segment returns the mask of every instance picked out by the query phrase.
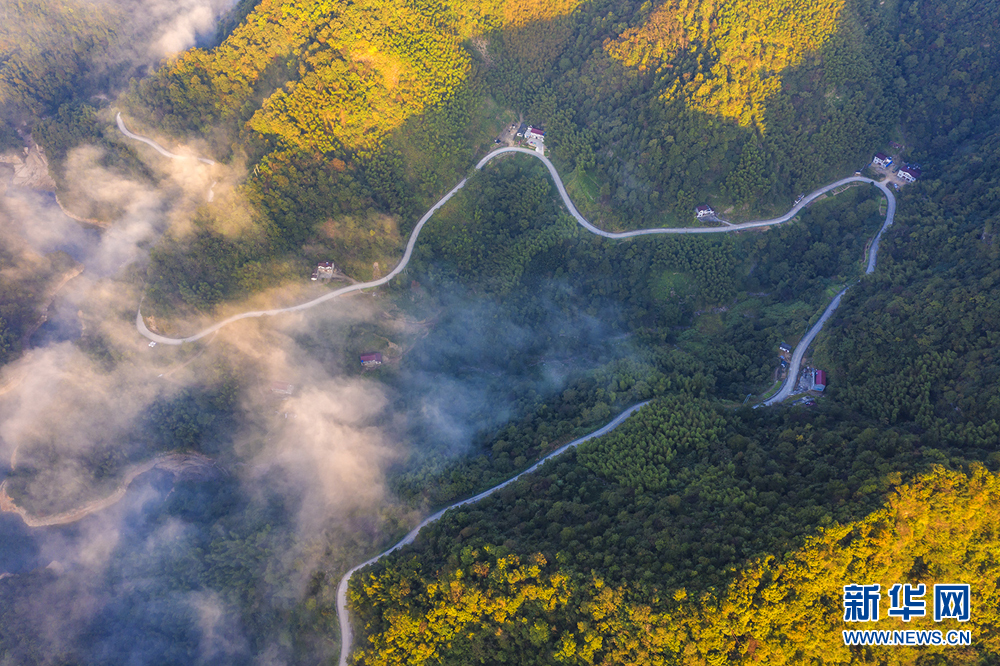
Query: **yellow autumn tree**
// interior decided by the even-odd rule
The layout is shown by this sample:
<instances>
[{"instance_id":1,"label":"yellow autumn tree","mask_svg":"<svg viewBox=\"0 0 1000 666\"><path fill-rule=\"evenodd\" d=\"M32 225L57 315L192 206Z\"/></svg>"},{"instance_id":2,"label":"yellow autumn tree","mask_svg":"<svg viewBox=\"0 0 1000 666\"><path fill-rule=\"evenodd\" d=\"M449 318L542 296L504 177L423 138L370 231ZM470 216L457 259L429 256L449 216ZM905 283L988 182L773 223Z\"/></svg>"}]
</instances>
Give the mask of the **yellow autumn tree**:
<instances>
[{"instance_id":1,"label":"yellow autumn tree","mask_svg":"<svg viewBox=\"0 0 1000 666\"><path fill-rule=\"evenodd\" d=\"M706 69L669 87L665 98L682 95L691 108L730 119L741 125L765 129L764 115L768 99L780 89L782 71L801 63L807 55L818 50L836 31L845 0L722 0L669 0L653 12L643 26L626 31L605 45L606 52L627 66L643 70L664 65L691 42L699 54L699 70Z\"/></svg>"},{"instance_id":2,"label":"yellow autumn tree","mask_svg":"<svg viewBox=\"0 0 1000 666\"><path fill-rule=\"evenodd\" d=\"M422 664L435 659L446 663L477 636L523 633L539 651L540 663L623 665L766 663L770 664L852 664L860 661L901 666L926 653L939 653L951 663L974 663L980 651L1000 651L1000 538L1000 477L976 466L969 475L941 468L894 491L883 509L851 524L823 529L793 554L765 557L746 566L724 590L691 596L686 590L674 590L671 601L641 597L627 586L611 587L595 576L584 584L560 572L548 571L541 555L525 567L513 555L473 564L466 575L463 568L423 583L427 593L399 595L390 572L368 577L352 598L356 606L372 603L385 628L371 633L359 659L372 664ZM882 594L880 621L857 624L844 622L843 586L857 583L879 583L884 592L896 583L926 586L927 615L906 622L888 615L889 597ZM971 630L972 647L926 646L915 649L845 647L842 631L849 629L910 630ZM969 583L973 617L966 623L933 620L933 585Z\"/></svg>"}]
</instances>

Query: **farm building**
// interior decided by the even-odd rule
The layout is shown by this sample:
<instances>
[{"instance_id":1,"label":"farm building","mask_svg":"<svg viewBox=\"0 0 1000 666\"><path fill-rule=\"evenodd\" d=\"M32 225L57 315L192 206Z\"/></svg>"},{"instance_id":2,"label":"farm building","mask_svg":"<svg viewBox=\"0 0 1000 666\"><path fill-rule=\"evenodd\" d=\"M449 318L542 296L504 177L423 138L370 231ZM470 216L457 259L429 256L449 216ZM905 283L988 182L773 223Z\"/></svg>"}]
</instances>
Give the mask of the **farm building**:
<instances>
[{"instance_id":1,"label":"farm building","mask_svg":"<svg viewBox=\"0 0 1000 666\"><path fill-rule=\"evenodd\" d=\"M827 381L826 375L825 371L819 370L815 370L814 372L811 390L818 391L824 391Z\"/></svg>"},{"instance_id":2,"label":"farm building","mask_svg":"<svg viewBox=\"0 0 1000 666\"><path fill-rule=\"evenodd\" d=\"M285 396L291 396L294 391L294 386L290 383L279 381L275 381L271 383L270 389L272 393Z\"/></svg>"}]
</instances>

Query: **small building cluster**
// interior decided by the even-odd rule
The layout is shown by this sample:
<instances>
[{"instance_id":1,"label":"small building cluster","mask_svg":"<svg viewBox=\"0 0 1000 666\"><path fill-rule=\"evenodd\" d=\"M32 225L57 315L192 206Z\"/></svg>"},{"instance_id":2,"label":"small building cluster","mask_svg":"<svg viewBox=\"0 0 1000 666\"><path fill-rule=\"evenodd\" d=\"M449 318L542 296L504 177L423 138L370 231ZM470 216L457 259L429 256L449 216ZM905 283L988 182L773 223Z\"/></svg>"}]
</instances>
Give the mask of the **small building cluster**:
<instances>
[{"instance_id":1,"label":"small building cluster","mask_svg":"<svg viewBox=\"0 0 1000 666\"><path fill-rule=\"evenodd\" d=\"M523 123L517 129L517 137L523 138L538 152L544 154L544 143L545 133L543 129Z\"/></svg>"},{"instance_id":2,"label":"small building cluster","mask_svg":"<svg viewBox=\"0 0 1000 666\"><path fill-rule=\"evenodd\" d=\"M701 219L708 217L714 216L715 212L710 206L706 205L700 205L696 207L696 218Z\"/></svg>"},{"instance_id":3,"label":"small building cluster","mask_svg":"<svg viewBox=\"0 0 1000 666\"><path fill-rule=\"evenodd\" d=\"M368 353L360 354L360 360L362 367L368 368L381 365L383 361L381 352L372 352Z\"/></svg>"},{"instance_id":4,"label":"small building cluster","mask_svg":"<svg viewBox=\"0 0 1000 666\"><path fill-rule=\"evenodd\" d=\"M911 183L916 181L921 175L920 165L906 164L895 172L898 179L905 183ZM880 152L875 154L872 160L872 164L877 167L891 171L891 167L894 162L892 156Z\"/></svg>"},{"instance_id":5,"label":"small building cluster","mask_svg":"<svg viewBox=\"0 0 1000 666\"><path fill-rule=\"evenodd\" d=\"M318 280L331 280L334 276L334 271L335 267L333 263L334 262L327 261L323 262L320 262L312 273L311 280L315 281Z\"/></svg>"}]
</instances>

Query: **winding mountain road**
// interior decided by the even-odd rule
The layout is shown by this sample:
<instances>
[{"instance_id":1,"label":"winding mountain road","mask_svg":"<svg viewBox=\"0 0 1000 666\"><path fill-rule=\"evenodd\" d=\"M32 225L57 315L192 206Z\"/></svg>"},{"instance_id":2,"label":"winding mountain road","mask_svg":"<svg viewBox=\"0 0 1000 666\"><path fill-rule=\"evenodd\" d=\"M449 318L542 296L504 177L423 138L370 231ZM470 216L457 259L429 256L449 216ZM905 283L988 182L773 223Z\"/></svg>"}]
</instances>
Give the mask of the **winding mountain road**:
<instances>
[{"instance_id":1,"label":"winding mountain road","mask_svg":"<svg viewBox=\"0 0 1000 666\"><path fill-rule=\"evenodd\" d=\"M837 293L817 321L802 338L794 349L786 378L782 386L776 394L761 404L767 406L784 401L793 393L801 368L801 363L805 353L822 328L839 306L842 298L853 282ZM893 222L896 209L896 201L894 195L886 184L865 179L864 180L872 183L881 190L888 202L885 221L873 240L870 247L866 269L866 274L871 274L875 270L880 240L884 232Z\"/></svg>"},{"instance_id":2,"label":"winding mountain road","mask_svg":"<svg viewBox=\"0 0 1000 666\"><path fill-rule=\"evenodd\" d=\"M475 168L480 171L489 161L503 154L516 153L532 156L542 161L547 168L567 209L580 225L592 233L606 238L619 240L654 234L697 234L730 233L741 230L778 225L790 221L807 205L827 192L851 183L871 183L883 190L890 202L886 226L891 223L891 213L895 207L895 201L887 187L867 178L856 176L845 178L820 188L809 194L782 216L771 219L748 222L721 227L655 228L623 232L607 232L596 227L580 214L567 193L557 170L550 160L536 151L517 147L505 147L490 153L478 162ZM421 231L436 211L451 199L466 183L468 179L462 179L453 189L446 194L420 219L409 237L402 259L390 273L378 279L337 289L315 299L291 307L250 311L231 316L190 336L179 338L166 337L149 331L139 310L136 317L136 327L140 334L152 341L163 344L176 345L196 341L230 324L243 319L274 315L305 310L345 294L384 285L406 268ZM126 129L119 112L117 119L119 127L126 136L149 144L168 157L178 157L151 140L132 133ZM872 258L877 250L878 242L878 237L872 245Z\"/></svg>"},{"instance_id":3,"label":"winding mountain road","mask_svg":"<svg viewBox=\"0 0 1000 666\"><path fill-rule=\"evenodd\" d=\"M152 147L159 153L167 158L180 160L185 159L195 159L205 164L212 165L216 164L215 161L207 158L177 155L169 151L156 142L146 137L130 132L124 122L119 111L116 116L116 120L118 128L128 138L144 143Z\"/></svg>"},{"instance_id":4,"label":"winding mountain road","mask_svg":"<svg viewBox=\"0 0 1000 666\"><path fill-rule=\"evenodd\" d=\"M479 171L491 160L506 153L520 153L539 159L545 164L567 209L580 225L592 233L610 239L623 239L656 234L697 234L730 233L741 230L773 226L788 222L813 201L829 192L853 183L867 183L877 186L888 201L885 222L872 242L865 274L874 272L881 235L893 222L896 206L895 197L887 185L861 176L847 177L817 189L804 197L785 214L775 218L719 227L655 228L623 232L609 232L599 229L583 217L573 204L557 171L551 161L536 151L515 147L505 147L488 154L475 165ZM350 579L354 573L413 542L423 528L439 519L449 510L477 502L538 469L541 465L586 441L610 432L649 401L630 407L602 428L562 446L516 476L475 496L453 504L428 517L391 548L354 567L343 576L337 589L337 609L342 638L341 645L340 666L346 666L353 642L353 633L347 610L347 593ZM436 211L454 196L466 183L468 179L463 179L445 195L420 219L410 235L402 259L392 271L382 278L337 289L316 299L291 307L267 310L250 311L232 316L186 338L171 338L152 333L146 326L140 311L136 315L136 327L143 336L158 343L177 345L198 340L217 331L226 325L245 318L267 316L309 309L341 295L385 284L405 269L411 257L420 232ZM817 321L800 341L793 352L788 375L780 391L762 404L771 405L786 399L793 391L806 350L839 305L848 285L835 296ZM119 129L128 137L146 143L168 158L180 158L150 139L128 132L119 112L117 119ZM199 158L202 162L213 164L211 160Z\"/></svg>"},{"instance_id":5,"label":"winding mountain road","mask_svg":"<svg viewBox=\"0 0 1000 666\"><path fill-rule=\"evenodd\" d=\"M340 666L348 666L348 658L353 642L353 633L347 610L347 592L350 577L359 570L374 563L404 546L412 543L423 528L437 521L449 510L477 502L491 495L526 475L531 474L546 462L591 439L602 436L616 428L630 416L650 402L644 401L628 408L603 427L566 444L547 455L527 469L513 477L473 497L455 503L426 518L400 541L389 549L356 566L345 574L338 585L337 596L337 608L342 640L341 645Z\"/></svg>"}]
</instances>

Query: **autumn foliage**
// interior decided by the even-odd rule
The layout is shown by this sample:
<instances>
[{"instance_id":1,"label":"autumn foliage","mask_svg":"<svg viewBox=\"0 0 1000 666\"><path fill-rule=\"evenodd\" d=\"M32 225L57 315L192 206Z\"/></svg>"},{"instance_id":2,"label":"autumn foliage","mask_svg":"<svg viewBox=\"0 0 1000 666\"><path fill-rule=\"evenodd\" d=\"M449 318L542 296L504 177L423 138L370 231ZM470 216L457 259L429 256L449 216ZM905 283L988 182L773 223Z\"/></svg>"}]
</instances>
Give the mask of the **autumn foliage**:
<instances>
[{"instance_id":1,"label":"autumn foliage","mask_svg":"<svg viewBox=\"0 0 1000 666\"><path fill-rule=\"evenodd\" d=\"M493 654L495 662L518 657L521 663L611 664L858 663L862 649L844 646L843 629L966 629L972 632L973 648L923 647L918 653L940 653L952 663L971 661L977 649L997 649L1000 564L996 536L1000 507L1000 477L975 466L968 475L939 468L911 483L897 487L880 510L854 523L822 529L793 554L762 558L744 567L724 590L696 593L681 589L643 594L628 586L610 587L599 576L573 577L546 562L539 554L526 564L513 555L497 556L496 549L464 550L461 565L435 573L422 571L418 558L401 554L378 575L362 574L352 590L352 605L366 620L367 645L356 655L359 662L370 664L468 663L474 655ZM905 623L886 614L889 599L883 594L881 620L861 626L843 622L842 587L847 584L876 582L885 590L897 583L925 584L930 591L935 583L969 583L972 590L972 619L968 624L946 619L935 624L932 613ZM867 659L882 664L911 664L918 649L866 648Z\"/></svg>"},{"instance_id":2,"label":"autumn foliage","mask_svg":"<svg viewBox=\"0 0 1000 666\"><path fill-rule=\"evenodd\" d=\"M844 0L823 0L805 3L794 0L767 1L757 0L669 0L651 14L644 26L629 29L605 45L608 53L628 66L643 69L671 68L670 59L690 43L699 54L698 73L693 77L681 75L665 93L666 100L680 94L693 109L735 120L742 126L756 126L763 129L767 101L781 88L781 71L799 64L831 37L838 27Z\"/></svg>"},{"instance_id":3,"label":"autumn foliage","mask_svg":"<svg viewBox=\"0 0 1000 666\"><path fill-rule=\"evenodd\" d=\"M206 124L216 120L233 120L253 112L246 126L260 135L275 138L280 149L328 153L344 148L356 155L371 153L390 132L411 116L453 94L468 78L473 59L462 43L467 38L507 26L516 26L565 14L579 4L579 0L561 0L555 3L524 0L512 4L489 0L474 3L434 0L413 0L399 4L370 0L350 3L265 0L221 46L211 52L195 49L184 54L144 86L147 99L158 101L158 107L179 111L177 122L187 119ZM286 73L290 81L268 95L259 109L245 108L259 91L261 77L284 60L297 62L297 70ZM202 107L206 113L191 114L190 104Z\"/></svg>"}]
</instances>

